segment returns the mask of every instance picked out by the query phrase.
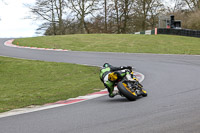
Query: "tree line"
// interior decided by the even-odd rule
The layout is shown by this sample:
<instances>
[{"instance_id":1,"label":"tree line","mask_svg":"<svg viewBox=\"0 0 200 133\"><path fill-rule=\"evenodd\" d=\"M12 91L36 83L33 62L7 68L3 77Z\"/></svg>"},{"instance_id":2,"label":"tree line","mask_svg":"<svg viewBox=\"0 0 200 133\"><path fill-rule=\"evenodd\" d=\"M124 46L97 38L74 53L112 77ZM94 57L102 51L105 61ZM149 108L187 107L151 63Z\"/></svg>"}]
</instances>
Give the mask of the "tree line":
<instances>
[{"instance_id":1,"label":"tree line","mask_svg":"<svg viewBox=\"0 0 200 133\"><path fill-rule=\"evenodd\" d=\"M185 28L196 29L200 29L200 0L165 0L167 1L159 0L36 0L35 5L26 5L30 10L31 14L32 12L31 18L37 21L39 20L43 22L38 29L38 31L45 31L44 35L59 35L81 33L81 34L90 33L131 33L143 30L152 29L158 26L159 15L169 15L174 14L177 19L181 20L183 24L182 27ZM165 3L168 2L168 4Z\"/></svg>"}]
</instances>

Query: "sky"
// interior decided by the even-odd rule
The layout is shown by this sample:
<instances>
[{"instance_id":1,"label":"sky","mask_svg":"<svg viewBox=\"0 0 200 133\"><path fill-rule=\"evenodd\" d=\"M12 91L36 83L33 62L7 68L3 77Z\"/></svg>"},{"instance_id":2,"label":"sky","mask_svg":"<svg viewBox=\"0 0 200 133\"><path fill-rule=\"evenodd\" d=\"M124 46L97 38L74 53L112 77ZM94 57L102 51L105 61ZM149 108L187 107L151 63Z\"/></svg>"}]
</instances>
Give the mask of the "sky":
<instances>
[{"instance_id":1,"label":"sky","mask_svg":"<svg viewBox=\"0 0 200 133\"><path fill-rule=\"evenodd\" d=\"M24 6L24 3L29 4L34 4L35 0L2 0L4 1L0 0L0 38L11 38L26 37L30 37L37 36L39 35L35 34L36 30L37 29L39 24L30 19L23 19L30 15L30 12L28 8Z\"/></svg>"},{"instance_id":2,"label":"sky","mask_svg":"<svg viewBox=\"0 0 200 133\"><path fill-rule=\"evenodd\" d=\"M36 35L36 30L39 26L40 21L36 22L30 19L23 19L26 18L28 16L30 16L30 10L26 7L24 6L25 2L27 4L34 4L36 0L0 0L0 38L13 38L24 37L28 37L41 36L37 34ZM165 0L165 2L168 2L170 0Z\"/></svg>"}]
</instances>

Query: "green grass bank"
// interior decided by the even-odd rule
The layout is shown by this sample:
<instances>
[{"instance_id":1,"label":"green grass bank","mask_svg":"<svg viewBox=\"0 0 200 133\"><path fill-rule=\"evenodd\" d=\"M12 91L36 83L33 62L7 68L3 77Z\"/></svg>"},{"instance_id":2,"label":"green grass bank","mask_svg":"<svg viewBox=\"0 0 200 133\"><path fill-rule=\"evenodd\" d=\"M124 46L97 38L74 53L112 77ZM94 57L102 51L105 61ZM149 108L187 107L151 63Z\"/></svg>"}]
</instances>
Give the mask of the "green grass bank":
<instances>
[{"instance_id":1,"label":"green grass bank","mask_svg":"<svg viewBox=\"0 0 200 133\"><path fill-rule=\"evenodd\" d=\"M104 88L102 84L99 79L99 68L73 64L61 63L48 62L27 60L17 59L4 57L0 57L0 112L4 112L10 110L18 108L25 107L32 105L43 105L43 104L55 102L60 100L64 100L86 94L91 93Z\"/></svg>"},{"instance_id":2,"label":"green grass bank","mask_svg":"<svg viewBox=\"0 0 200 133\"><path fill-rule=\"evenodd\" d=\"M111 52L115 52L138 53L145 53L168 54L192 54L199 55L200 53L200 38L188 37L181 36L163 35L144 35L124 34L77 34L73 35L53 36L48 36L28 38L17 39L14 41L14 45L15 44L19 43L19 45L26 46L32 46L44 48L69 49L67 50L78 51L88 51Z\"/></svg>"}]
</instances>

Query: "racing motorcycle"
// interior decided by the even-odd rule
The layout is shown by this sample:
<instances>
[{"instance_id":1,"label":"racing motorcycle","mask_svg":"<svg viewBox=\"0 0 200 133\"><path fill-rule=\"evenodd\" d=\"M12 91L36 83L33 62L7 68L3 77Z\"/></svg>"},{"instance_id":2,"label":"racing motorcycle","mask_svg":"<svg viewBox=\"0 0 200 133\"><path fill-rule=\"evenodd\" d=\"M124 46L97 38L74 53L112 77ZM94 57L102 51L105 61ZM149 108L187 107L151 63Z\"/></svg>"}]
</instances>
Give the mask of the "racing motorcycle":
<instances>
[{"instance_id":1,"label":"racing motorcycle","mask_svg":"<svg viewBox=\"0 0 200 133\"><path fill-rule=\"evenodd\" d=\"M119 93L122 97L126 97L127 99L131 101L135 100L139 97L141 96L145 97L147 96L147 92L144 88L143 90L143 87L141 83L140 84L137 78L134 74L132 70L129 75L128 73L121 81L117 83L117 88L119 92Z\"/></svg>"}]
</instances>

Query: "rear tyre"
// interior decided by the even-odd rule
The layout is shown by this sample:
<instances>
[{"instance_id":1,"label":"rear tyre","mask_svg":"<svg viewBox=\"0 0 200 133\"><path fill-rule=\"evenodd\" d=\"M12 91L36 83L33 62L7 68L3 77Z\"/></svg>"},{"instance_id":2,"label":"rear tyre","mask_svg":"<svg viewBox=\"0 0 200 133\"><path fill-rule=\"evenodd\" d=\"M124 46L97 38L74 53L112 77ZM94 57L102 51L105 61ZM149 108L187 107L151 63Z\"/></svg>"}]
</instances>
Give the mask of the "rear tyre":
<instances>
[{"instance_id":1,"label":"rear tyre","mask_svg":"<svg viewBox=\"0 0 200 133\"><path fill-rule=\"evenodd\" d=\"M127 98L128 100L133 101L137 99L137 95L134 91L133 94L129 89L129 88L123 85L126 83L119 82L117 85L118 88L121 94Z\"/></svg>"}]
</instances>

